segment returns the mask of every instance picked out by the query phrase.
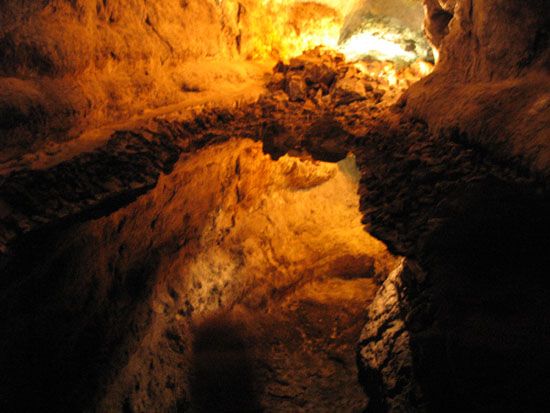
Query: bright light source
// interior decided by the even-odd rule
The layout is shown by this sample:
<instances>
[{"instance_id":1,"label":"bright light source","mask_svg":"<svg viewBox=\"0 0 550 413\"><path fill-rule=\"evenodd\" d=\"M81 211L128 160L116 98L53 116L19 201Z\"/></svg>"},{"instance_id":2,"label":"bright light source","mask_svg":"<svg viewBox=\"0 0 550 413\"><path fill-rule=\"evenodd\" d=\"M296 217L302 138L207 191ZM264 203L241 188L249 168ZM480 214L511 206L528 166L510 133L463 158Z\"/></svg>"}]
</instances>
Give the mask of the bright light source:
<instances>
[{"instance_id":1,"label":"bright light source","mask_svg":"<svg viewBox=\"0 0 550 413\"><path fill-rule=\"evenodd\" d=\"M354 35L344 42L338 49L341 52L346 56L348 60L358 60L363 57L370 56L380 60L392 60L397 59L410 60L414 60L416 57L415 53L404 50L399 44L383 38L375 36L372 34L367 32L363 32Z\"/></svg>"}]
</instances>

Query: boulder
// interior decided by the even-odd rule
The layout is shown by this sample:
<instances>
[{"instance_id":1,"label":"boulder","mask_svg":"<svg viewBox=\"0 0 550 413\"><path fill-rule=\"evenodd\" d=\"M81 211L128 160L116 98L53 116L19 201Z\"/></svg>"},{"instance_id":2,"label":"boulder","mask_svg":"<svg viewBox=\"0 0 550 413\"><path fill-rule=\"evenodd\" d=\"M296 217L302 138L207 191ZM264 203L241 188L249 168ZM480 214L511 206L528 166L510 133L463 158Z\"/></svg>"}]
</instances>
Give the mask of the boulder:
<instances>
[{"instance_id":1,"label":"boulder","mask_svg":"<svg viewBox=\"0 0 550 413\"><path fill-rule=\"evenodd\" d=\"M332 93L334 101L336 105L345 105L349 104L353 102L364 100L366 99L366 93L365 84L363 80L359 78L353 77L345 77L337 80L333 88Z\"/></svg>"},{"instance_id":2,"label":"boulder","mask_svg":"<svg viewBox=\"0 0 550 413\"><path fill-rule=\"evenodd\" d=\"M331 116L327 115L314 122L306 132L303 144L304 148L316 159L328 162L337 162L347 157L348 149L347 145L350 134L345 131L340 123Z\"/></svg>"},{"instance_id":3,"label":"boulder","mask_svg":"<svg viewBox=\"0 0 550 413\"><path fill-rule=\"evenodd\" d=\"M297 75L293 75L287 78L286 87L286 91L289 97L289 100L295 102L304 101L307 96L307 88L303 77Z\"/></svg>"}]
</instances>

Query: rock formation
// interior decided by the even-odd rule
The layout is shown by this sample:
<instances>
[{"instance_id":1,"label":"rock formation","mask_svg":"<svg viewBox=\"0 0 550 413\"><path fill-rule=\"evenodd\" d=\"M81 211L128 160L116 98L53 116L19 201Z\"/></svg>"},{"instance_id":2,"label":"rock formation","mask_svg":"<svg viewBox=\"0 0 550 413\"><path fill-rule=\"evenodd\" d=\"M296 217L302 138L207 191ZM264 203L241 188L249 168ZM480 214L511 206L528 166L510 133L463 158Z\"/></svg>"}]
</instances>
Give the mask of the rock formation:
<instances>
[{"instance_id":1,"label":"rock formation","mask_svg":"<svg viewBox=\"0 0 550 413\"><path fill-rule=\"evenodd\" d=\"M549 67L548 29L550 22L548 6L544 0L526 3L521 1L448 1L426 0L426 16L425 25L429 38L439 51L440 57L437 67L433 74L412 87L406 95L406 110L410 115L424 119L429 125L432 131L446 139L453 135L460 135L472 145L478 146L504 160L513 158L524 166L534 171L548 175L550 160L548 120L549 97L548 93Z\"/></svg>"},{"instance_id":2,"label":"rock formation","mask_svg":"<svg viewBox=\"0 0 550 413\"><path fill-rule=\"evenodd\" d=\"M57 0L0 2L0 346L0 410L5 411L252 411L487 412L548 411L545 378L549 365L549 240L549 12L544 0L424 0L424 29L438 63L427 77L428 62L349 61L330 44L304 52L316 39L365 25L364 17L387 13L393 24L414 30L422 19L420 1L359 2L225 1Z\"/></svg>"},{"instance_id":3,"label":"rock formation","mask_svg":"<svg viewBox=\"0 0 550 413\"><path fill-rule=\"evenodd\" d=\"M432 229L408 242L415 251L399 252L419 260L389 277L369 311L369 322L363 332L360 352L365 386L372 389L372 411L543 411L549 407L543 395L545 367L550 364L546 350L549 308L542 298L550 291L546 277L549 221L545 210L549 210L548 185L549 124L548 109L548 8L542 2L456 1L425 1L427 11L425 25L429 39L439 51L440 57L434 72L411 87L401 102L405 114L424 120L437 139L436 147L456 143L478 159L463 154L454 160L474 167L476 176L462 176L447 188L447 178L426 175L420 180L436 191L434 204L419 208L430 216L426 223ZM376 226L383 222L396 222L403 218L406 224L372 232L391 245L411 229L421 229L409 200L399 201L403 193L423 194L424 184L416 180L415 163L410 157L420 139L405 145L408 153L402 158L398 150L384 160L386 168L371 164L379 149L369 150L364 163L371 163L365 184L376 191L376 196L364 195L365 205L380 205L379 194L399 194L393 200L394 208L385 204L381 209L393 217L380 220L373 216L380 207L366 209L368 220ZM465 170L449 158L455 150L450 147L434 157L443 174ZM407 170L400 178L388 179L394 172ZM399 159L406 159L410 166L398 167ZM420 145L419 150L427 155L429 146ZM424 164L422 175L432 168Z\"/></svg>"}]
</instances>

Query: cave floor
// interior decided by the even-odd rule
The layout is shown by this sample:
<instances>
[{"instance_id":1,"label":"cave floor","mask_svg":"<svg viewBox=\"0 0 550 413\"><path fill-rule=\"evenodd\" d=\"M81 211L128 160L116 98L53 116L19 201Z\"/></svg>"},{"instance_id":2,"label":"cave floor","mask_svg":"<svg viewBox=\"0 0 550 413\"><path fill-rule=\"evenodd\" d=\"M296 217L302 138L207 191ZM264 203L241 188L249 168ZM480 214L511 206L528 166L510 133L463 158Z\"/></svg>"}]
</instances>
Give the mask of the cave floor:
<instances>
[{"instance_id":1,"label":"cave floor","mask_svg":"<svg viewBox=\"0 0 550 413\"><path fill-rule=\"evenodd\" d=\"M191 379L191 410L203 412L223 411L310 412L362 412L367 404L367 399L359 383L355 351L357 338L365 321L367 308L378 288L373 279L361 278L354 279L328 278L311 282L282 296L263 311L251 311L240 305L231 311L208 319L197 329L193 373Z\"/></svg>"}]
</instances>

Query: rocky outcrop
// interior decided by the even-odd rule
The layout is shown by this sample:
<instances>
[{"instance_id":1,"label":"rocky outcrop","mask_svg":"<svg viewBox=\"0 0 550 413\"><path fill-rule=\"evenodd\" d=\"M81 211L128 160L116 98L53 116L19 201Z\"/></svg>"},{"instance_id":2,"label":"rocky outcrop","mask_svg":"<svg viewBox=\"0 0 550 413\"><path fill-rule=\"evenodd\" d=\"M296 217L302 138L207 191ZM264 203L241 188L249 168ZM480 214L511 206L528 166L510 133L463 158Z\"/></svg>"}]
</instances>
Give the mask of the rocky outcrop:
<instances>
[{"instance_id":1,"label":"rocky outcrop","mask_svg":"<svg viewBox=\"0 0 550 413\"><path fill-rule=\"evenodd\" d=\"M550 231L548 185L549 158L548 133L548 9L542 2L456 1L426 1L425 30L441 56L434 72L411 87L400 103L406 115L425 120L430 134L419 123L415 132L380 133L379 142L358 159L363 168L365 218L372 233L390 244L405 247L401 252L418 260L412 266L410 261L386 280L369 311L369 319L361 338L359 356L366 392L372 396L369 411L422 412L496 412L543 411L549 408L542 384L549 361L546 349L549 345L547 333L550 310L543 297L550 291L546 276L548 243L546 234ZM408 135L416 142L405 143L406 152L390 146L400 140L386 137ZM416 194L403 200L402 193ZM407 242L403 234L415 234Z\"/></svg>"},{"instance_id":2,"label":"rocky outcrop","mask_svg":"<svg viewBox=\"0 0 550 413\"><path fill-rule=\"evenodd\" d=\"M175 104L184 104L202 93L206 102L218 101L235 92L236 85L245 83L240 93L246 97L261 86L265 67L257 61L281 57L288 58L318 44L319 31L322 38L338 38L343 10L336 9L334 0L307 2L236 0L145 1L141 0L79 1L46 0L37 2L1 2L0 14L0 162L9 160L53 142L72 140L85 131L147 115L152 110Z\"/></svg>"},{"instance_id":3,"label":"rocky outcrop","mask_svg":"<svg viewBox=\"0 0 550 413\"><path fill-rule=\"evenodd\" d=\"M169 140L165 135L151 134L149 140L142 135L134 132L118 132L109 141L107 145L99 150L81 155L60 164L48 170L24 171L17 172L5 177L0 185L0 197L2 208L0 230L0 252L5 253L10 245L33 232L49 227L68 224L77 220L88 220L94 216L107 214L131 202L156 186L160 173L168 173L179 157L180 149Z\"/></svg>"},{"instance_id":4,"label":"rocky outcrop","mask_svg":"<svg viewBox=\"0 0 550 413\"><path fill-rule=\"evenodd\" d=\"M397 271L385 282L369 311L369 319L360 341L359 358L366 390L373 400L369 408L373 412L492 412L545 411L548 405L542 385L548 360L545 349L550 343L546 334L550 310L543 297L550 293L550 287L545 273L549 263L546 251L550 247L546 235L550 230L550 222L545 212L550 206L547 181L523 169L499 162L477 148L468 148L463 140L443 141L430 135L422 124L408 134L410 140L400 151L399 146L411 125L406 123L392 133L390 128L365 138L358 160L362 174L362 205L369 231L396 251L409 257L401 271Z\"/></svg>"},{"instance_id":5,"label":"rocky outcrop","mask_svg":"<svg viewBox=\"0 0 550 413\"><path fill-rule=\"evenodd\" d=\"M548 82L547 13L542 1L426 1L428 37L441 54L435 73L416 84L398 104L390 108L407 83L420 77L409 68L400 73L405 82L389 81L398 68L378 62L349 65L338 56L317 51L276 66L268 91L257 103L226 112L210 112L187 121L159 119L152 128L114 134L106 146L45 170L15 172L0 181L0 231L2 275L0 362L3 368L1 404L8 410L80 410L94 406L103 411L163 411L188 409L194 384L189 382L194 346L203 347L194 366L201 372L215 349L198 336L193 343L194 329L215 312L243 305L251 312L265 310L294 290L305 297L290 303L285 316L309 323L298 348L316 334L309 314L327 316L331 310L301 311L312 303L305 284L338 273L341 279L368 279L367 287L383 279L394 259L380 243L364 232L357 213L356 185L360 178L360 208L369 231L407 259L385 282L373 304L360 343L359 366L372 411L494 412L546 411L544 380L548 362L548 209ZM203 72L187 77L184 62L195 64L202 58L269 54L275 49L258 47L251 22L265 28L250 2L167 2L164 7L148 2L42 2L1 9L0 43L1 70L0 125L7 145L67 137L67 119L93 118L98 122L127 108L125 116L140 111L133 103L143 97L143 106L166 104L199 90ZM315 391L298 390L270 364L265 370L279 382L268 389L271 402L281 399L294 409ZM319 368L323 386L335 375L343 389L350 360L342 359L338 342L328 372ZM344 159L354 151L360 173L348 164L321 165L310 158L334 162ZM237 362L248 342L237 337L230 345ZM338 17L333 10L314 5L309 16ZM334 300L334 294L324 289L315 299ZM300 5L290 12L295 19L306 6ZM365 400L352 394L354 408ZM204 31L182 24L195 21Z\"/></svg>"},{"instance_id":6,"label":"rocky outcrop","mask_svg":"<svg viewBox=\"0 0 550 413\"><path fill-rule=\"evenodd\" d=\"M269 153L276 159L286 153L297 155L305 152L320 160L329 161L337 161L344 158L347 152L357 149L357 137L383 123L382 114L392 117L388 109L408 85L421 77L417 67L408 66L399 70L393 63L373 61L367 61L357 64L345 61L343 55L327 49L317 48L289 61L288 65L280 61L274 68L272 76L268 84L268 92L262 95L255 110L261 109L258 114L264 123L257 136L263 141L265 151ZM392 81L393 76L399 77L401 81Z\"/></svg>"},{"instance_id":7,"label":"rocky outcrop","mask_svg":"<svg viewBox=\"0 0 550 413\"><path fill-rule=\"evenodd\" d=\"M209 57L230 58L237 55L234 29L237 22L237 13L233 15L230 1L222 6L213 1L178 1L148 2L140 0L94 1L86 0L69 2L53 0L37 2L3 2L0 12L0 126L3 159L48 141L73 139L84 129L127 118L149 109L184 100L191 90L205 90L212 77L241 76L228 65L215 67L205 61ZM200 72L191 68L204 59Z\"/></svg>"},{"instance_id":8,"label":"rocky outcrop","mask_svg":"<svg viewBox=\"0 0 550 413\"><path fill-rule=\"evenodd\" d=\"M413 86L406 94L406 113L425 120L433 133L440 134L446 140L453 134L463 134L468 141L503 159L512 159L532 170L549 176L550 158L548 115L549 102L548 87L550 83L549 66L548 28L550 24L550 15L545 1L485 1L479 2L467 0L455 1L425 0L427 11L425 25L429 38L439 51L440 57L434 73Z\"/></svg>"},{"instance_id":9,"label":"rocky outcrop","mask_svg":"<svg viewBox=\"0 0 550 413\"><path fill-rule=\"evenodd\" d=\"M308 124L306 114L280 117L274 108L297 107L302 102L272 103L269 111L278 121L278 127L264 130L264 149L279 156L287 151L294 153L305 151L319 157L339 154L330 148L347 148L355 153L361 174L361 206L367 230L387 244L391 251L408 257L402 266L385 281L369 309L369 318L359 342L360 376L370 400L368 412L489 412L542 411L547 409L542 383L548 359L544 349L550 344L544 332L547 328L550 310L543 297L549 293L549 284L544 274L549 263L545 252L549 247L546 235L550 230L550 223L544 211L550 208L547 179L513 162L504 162L497 154L472 145L465 135L455 132L444 139L431 133L425 123L396 115L381 103L379 107L383 115L369 117L363 113L358 122L369 126L364 134L349 121L355 114L355 108L372 105L372 95L366 95L364 100L341 105L335 104L331 88L328 93L332 119L325 117ZM307 70L287 69L291 76L304 76ZM314 130L317 139L306 139L308 130ZM401 102L392 109L399 114ZM336 119L348 120L333 126ZM335 132L341 128L346 134Z\"/></svg>"},{"instance_id":10,"label":"rocky outcrop","mask_svg":"<svg viewBox=\"0 0 550 413\"><path fill-rule=\"evenodd\" d=\"M358 209L357 180L352 159L338 165L288 157L274 161L262 152L262 144L245 139L245 133L255 134L260 120L255 118L254 107L233 113L212 111L187 121L160 121L155 132L139 131L119 133L103 148L47 170L19 172L5 179L3 195L11 207L2 222L17 222L18 216L43 217L28 232L9 243L2 265L2 332L0 364L4 373L1 385L1 407L8 411L46 409L117 411L170 411L213 402L203 390L212 348L200 341L200 331L208 328L205 319L217 317L239 305L259 325L249 330L253 338L244 338L246 345L267 352L255 354L262 380L269 386L255 395L262 404L296 406L331 405L331 400L315 386L327 386L335 379L349 397L335 402L362 408L366 400L355 380L352 345L365 308L356 304L368 302L377 284L395 263L383 244L364 233ZM304 376L313 387L300 392L288 376L303 351L312 342L332 346L327 352L307 350L313 366L304 364ZM296 323L303 319L309 323L302 339L288 341L288 348L275 345L289 336L287 320ZM321 337L313 320L324 316L328 326L345 330L337 341ZM334 325L332 311L341 302L352 308ZM56 212L54 201L60 199L72 208ZM280 311L273 303L287 301L288 307ZM257 336L268 344L250 345ZM126 198L115 204L111 198L120 194ZM315 366L326 368L321 378ZM296 399L286 400L288 394L300 394Z\"/></svg>"},{"instance_id":11,"label":"rocky outcrop","mask_svg":"<svg viewBox=\"0 0 550 413\"><path fill-rule=\"evenodd\" d=\"M550 291L546 275L548 242L545 235L550 229L550 224L544 212L550 205L549 200L534 199L518 190L513 191L494 182L489 185L475 184L455 199L455 205L461 205L462 212L441 226L422 249L422 263L407 261L403 267L386 280L369 310L369 321L362 333L359 349L363 383L373 402L368 409L373 412L464 412L493 412L546 411L548 406L543 383L549 361L546 349L550 343L546 334L550 309L545 298Z\"/></svg>"},{"instance_id":12,"label":"rocky outcrop","mask_svg":"<svg viewBox=\"0 0 550 413\"><path fill-rule=\"evenodd\" d=\"M223 130L235 117L226 110L217 109L203 112L187 121L172 122L160 120L151 123L150 128L115 132L107 142L94 151L84 153L45 169L22 169L6 175L0 183L0 251L5 254L17 242L32 233L46 229L50 230L110 213L132 202L155 187L161 174L169 174L181 155L192 153L209 145L225 142L230 138Z\"/></svg>"},{"instance_id":13,"label":"rocky outcrop","mask_svg":"<svg viewBox=\"0 0 550 413\"><path fill-rule=\"evenodd\" d=\"M399 412L410 411L422 405L422 390L415 381L413 373L413 359L407 322L407 310L410 305L407 294L407 288L403 274L408 270L406 261L396 268L388 277L381 287L369 308L368 321L363 330L359 340L358 361L360 365L360 379L369 394L369 403L368 412L378 412L382 411Z\"/></svg>"},{"instance_id":14,"label":"rocky outcrop","mask_svg":"<svg viewBox=\"0 0 550 413\"><path fill-rule=\"evenodd\" d=\"M547 408L542 387L544 371L547 359L544 349L550 344L545 334L550 309L542 298L549 292L549 284L544 274L548 267L546 234L550 229L550 222L545 212L550 206L547 179L513 162L504 162L498 155L471 144L465 136L455 133L444 139L431 133L424 122L398 116L401 102L391 110L380 103L381 115L357 118L369 127L363 135L349 120L355 117L355 108L372 104L373 97L367 94L364 100L341 105L335 104L329 88L332 118L322 117L311 122L306 113L281 108L298 108L301 102L279 101L273 97L264 97L265 115L277 119L277 128L263 128L265 149L273 154L308 152L318 157L337 156L338 152L328 148L347 148L355 153L361 174L361 206L367 230L387 244L391 251L408 257L403 266L388 278L369 309L369 318L360 341L359 358L362 379L370 399L369 411L487 412L542 411ZM292 76L304 76L305 69L289 70ZM348 121L335 124L340 118Z\"/></svg>"},{"instance_id":15,"label":"rocky outcrop","mask_svg":"<svg viewBox=\"0 0 550 413\"><path fill-rule=\"evenodd\" d=\"M550 206L548 191L548 48L547 41L548 9L542 2L456 1L426 1L426 34L441 54L435 72L411 87L399 105L407 115L425 120L427 129L417 122L415 131L405 132L407 121L394 134L383 129L366 137L364 157L358 157L363 173L363 206L370 231L409 257L416 257L386 280L369 311L369 319L361 338L359 356L366 392L372 396L371 412L493 412L546 411L549 407L544 388L545 370L549 364L547 331L550 308L543 298L550 290L546 275L549 223L547 211ZM398 149L400 138L408 134L412 139L404 152ZM434 195L433 202L424 203L424 190ZM405 234L415 234L407 242ZM369 137L378 143L370 146Z\"/></svg>"}]
</instances>

